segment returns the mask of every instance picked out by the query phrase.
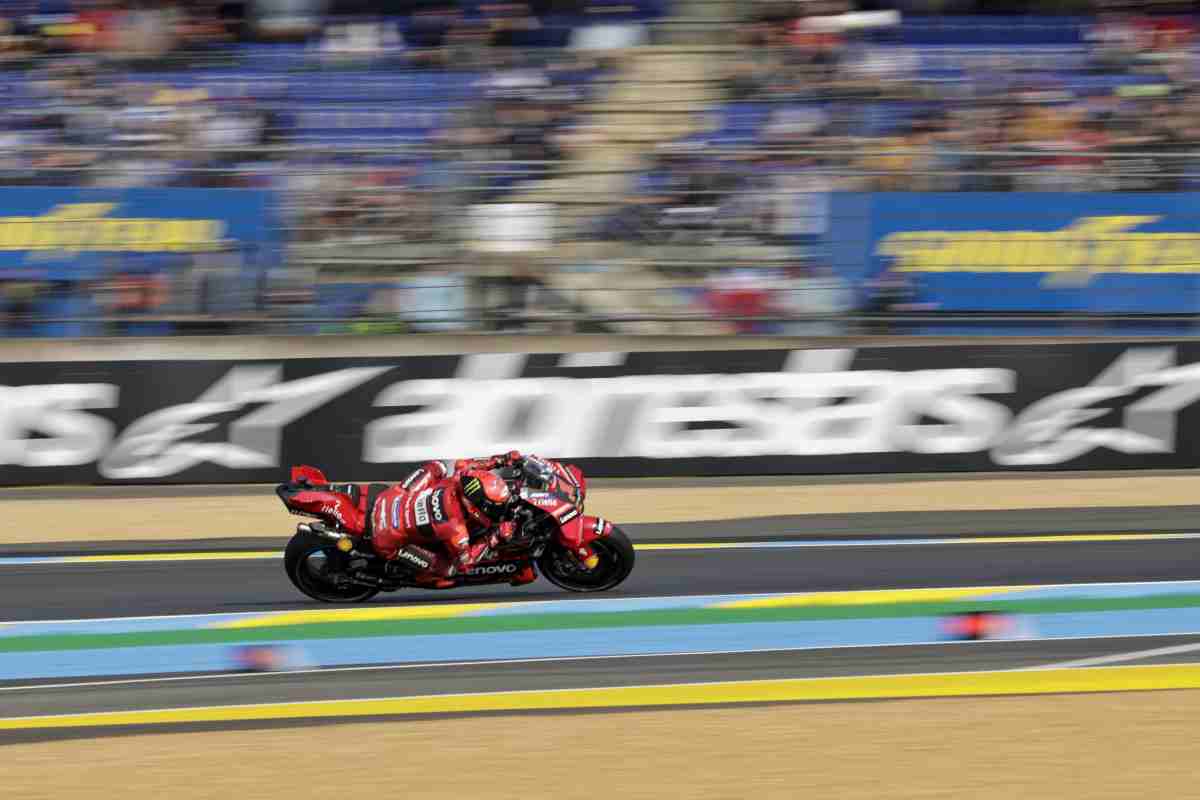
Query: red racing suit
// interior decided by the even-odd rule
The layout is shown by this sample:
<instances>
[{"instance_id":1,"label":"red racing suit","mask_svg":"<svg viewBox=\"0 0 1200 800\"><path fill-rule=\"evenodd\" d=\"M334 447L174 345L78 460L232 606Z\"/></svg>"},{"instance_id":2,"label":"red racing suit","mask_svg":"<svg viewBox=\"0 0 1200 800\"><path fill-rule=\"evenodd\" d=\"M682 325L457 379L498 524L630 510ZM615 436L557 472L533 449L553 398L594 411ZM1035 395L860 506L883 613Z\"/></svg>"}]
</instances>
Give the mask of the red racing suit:
<instances>
[{"instance_id":1,"label":"red racing suit","mask_svg":"<svg viewBox=\"0 0 1200 800\"><path fill-rule=\"evenodd\" d=\"M372 510L372 542L377 553L387 559L394 559L406 544L440 544L450 558L446 563L431 566L431 571L443 578L450 578L459 571L468 569L502 538L511 537L514 525L511 521L494 522L473 509L463 498L458 476L462 471L473 469L491 469L506 463L512 454L482 459L459 459L452 470L442 461L430 461L412 473L400 484L387 489L379 495ZM471 541L486 534L482 541Z\"/></svg>"}]
</instances>

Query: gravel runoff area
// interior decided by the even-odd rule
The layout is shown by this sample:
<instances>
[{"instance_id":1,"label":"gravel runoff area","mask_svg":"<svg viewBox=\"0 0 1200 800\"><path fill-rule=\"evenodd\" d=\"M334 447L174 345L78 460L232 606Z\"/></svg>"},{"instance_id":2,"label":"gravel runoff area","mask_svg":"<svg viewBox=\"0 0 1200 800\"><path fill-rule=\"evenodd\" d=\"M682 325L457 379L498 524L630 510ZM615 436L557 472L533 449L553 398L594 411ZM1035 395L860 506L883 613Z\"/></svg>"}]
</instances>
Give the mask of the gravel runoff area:
<instances>
[{"instance_id":1,"label":"gravel runoff area","mask_svg":"<svg viewBox=\"0 0 1200 800\"><path fill-rule=\"evenodd\" d=\"M1077 473L1069 477L1039 476L1035 478L996 477L963 479L905 480L893 483L852 481L785 484L773 481L764 485L647 486L598 486L589 492L588 511L624 524L755 518L759 516L891 512L964 511L999 511L1024 509L1192 506L1200 495L1200 474L1079 477ZM71 497L39 496L37 490L10 489L0 493L6 524L0 530L0 544L74 541L211 539L261 536L287 532L294 522L267 485L252 495L239 486L228 494L189 493L164 487L159 493L132 486L124 497L119 488L81 489Z\"/></svg>"},{"instance_id":2,"label":"gravel runoff area","mask_svg":"<svg viewBox=\"0 0 1200 800\"><path fill-rule=\"evenodd\" d=\"M975 800L1072 797L1096 799L1195 795L1195 721L1200 712L1200 692L1161 692L834 703L725 709L443 719L324 725L319 727L167 734L22 744L0 748L0 780L6 800L79 800L110 796L271 800L324 795L344 797L378 795L381 786L400 787L408 798L476 797L593 800L597 797L791 800L810 796L846 800L965 798Z\"/></svg>"}]
</instances>

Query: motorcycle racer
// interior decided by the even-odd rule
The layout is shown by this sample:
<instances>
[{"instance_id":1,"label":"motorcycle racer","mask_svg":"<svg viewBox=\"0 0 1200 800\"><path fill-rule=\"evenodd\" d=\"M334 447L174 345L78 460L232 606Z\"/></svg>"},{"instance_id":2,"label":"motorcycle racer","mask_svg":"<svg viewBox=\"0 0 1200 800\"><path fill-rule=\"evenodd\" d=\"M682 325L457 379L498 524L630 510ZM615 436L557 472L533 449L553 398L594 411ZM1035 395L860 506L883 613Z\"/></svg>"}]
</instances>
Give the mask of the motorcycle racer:
<instances>
[{"instance_id":1,"label":"motorcycle racer","mask_svg":"<svg viewBox=\"0 0 1200 800\"><path fill-rule=\"evenodd\" d=\"M523 456L515 451L501 455L455 461L453 468L440 461L430 461L418 468L399 484L388 487L362 487L351 484L313 486L293 499L299 507L334 518L349 533L369 535L373 548L382 557L400 566L417 569L416 584L430 588L448 588L456 584L453 578L488 557L500 542L511 539L516 527L509 516L514 501L507 483L491 470L521 463ZM537 578L529 565L512 577L512 585L528 584Z\"/></svg>"},{"instance_id":2,"label":"motorcycle racer","mask_svg":"<svg viewBox=\"0 0 1200 800\"><path fill-rule=\"evenodd\" d=\"M431 588L445 588L454 585L453 576L468 570L485 557L502 541L513 536L514 524L508 517L513 500L508 485L493 472L468 465L466 469L451 472L442 462L433 461L419 468L402 483L381 493L374 505L372 542L376 552L386 559L407 561L410 566L422 567L421 560L427 561L418 577ZM422 543L439 545L448 557L444 559L419 547ZM513 581L528 582L534 579L531 568L527 568L529 575L518 574Z\"/></svg>"}]
</instances>

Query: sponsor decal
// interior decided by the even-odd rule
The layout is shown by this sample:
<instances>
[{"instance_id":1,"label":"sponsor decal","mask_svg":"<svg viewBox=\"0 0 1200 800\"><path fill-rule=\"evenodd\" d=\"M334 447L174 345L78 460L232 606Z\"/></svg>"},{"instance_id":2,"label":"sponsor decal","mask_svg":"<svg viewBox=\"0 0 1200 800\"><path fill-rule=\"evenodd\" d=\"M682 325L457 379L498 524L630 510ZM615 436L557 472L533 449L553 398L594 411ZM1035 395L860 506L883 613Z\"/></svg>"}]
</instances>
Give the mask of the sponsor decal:
<instances>
[{"instance_id":1,"label":"sponsor decal","mask_svg":"<svg viewBox=\"0 0 1200 800\"><path fill-rule=\"evenodd\" d=\"M400 549L397 554L397 558L408 562L422 569L428 569L430 566L430 562L405 549Z\"/></svg>"},{"instance_id":2,"label":"sponsor decal","mask_svg":"<svg viewBox=\"0 0 1200 800\"><path fill-rule=\"evenodd\" d=\"M337 504L323 504L320 509L321 513L330 515L342 525L346 524L341 510Z\"/></svg>"},{"instance_id":3,"label":"sponsor decal","mask_svg":"<svg viewBox=\"0 0 1200 800\"><path fill-rule=\"evenodd\" d=\"M579 512L577 508L571 507L566 507L562 510L568 512L558 517L560 524L565 524L579 516Z\"/></svg>"},{"instance_id":4,"label":"sponsor decal","mask_svg":"<svg viewBox=\"0 0 1200 800\"><path fill-rule=\"evenodd\" d=\"M425 474L425 470L422 467L410 473L409 476L402 482L402 488L406 490L410 489L418 480L421 477Z\"/></svg>"},{"instance_id":5,"label":"sponsor decal","mask_svg":"<svg viewBox=\"0 0 1200 800\"><path fill-rule=\"evenodd\" d=\"M432 490L426 489L419 494L414 502L413 507L415 523L418 526L429 526L431 522L429 506L430 498Z\"/></svg>"},{"instance_id":6,"label":"sponsor decal","mask_svg":"<svg viewBox=\"0 0 1200 800\"><path fill-rule=\"evenodd\" d=\"M553 494L543 492L539 493L531 493L525 494L524 499L537 506L543 508L554 508L561 504L561 500Z\"/></svg>"},{"instance_id":7,"label":"sponsor decal","mask_svg":"<svg viewBox=\"0 0 1200 800\"><path fill-rule=\"evenodd\" d=\"M446 517L443 510L443 502L444 490L436 490L430 497L430 511L435 522L446 522Z\"/></svg>"},{"instance_id":8,"label":"sponsor decal","mask_svg":"<svg viewBox=\"0 0 1200 800\"><path fill-rule=\"evenodd\" d=\"M518 568L515 563L506 563L502 564L474 567L466 571L468 576L487 575L510 574L517 572Z\"/></svg>"},{"instance_id":9,"label":"sponsor decal","mask_svg":"<svg viewBox=\"0 0 1200 800\"><path fill-rule=\"evenodd\" d=\"M398 529L401 527L400 520L400 514L402 505L403 497L397 497L392 500L391 515L392 529Z\"/></svg>"}]
</instances>

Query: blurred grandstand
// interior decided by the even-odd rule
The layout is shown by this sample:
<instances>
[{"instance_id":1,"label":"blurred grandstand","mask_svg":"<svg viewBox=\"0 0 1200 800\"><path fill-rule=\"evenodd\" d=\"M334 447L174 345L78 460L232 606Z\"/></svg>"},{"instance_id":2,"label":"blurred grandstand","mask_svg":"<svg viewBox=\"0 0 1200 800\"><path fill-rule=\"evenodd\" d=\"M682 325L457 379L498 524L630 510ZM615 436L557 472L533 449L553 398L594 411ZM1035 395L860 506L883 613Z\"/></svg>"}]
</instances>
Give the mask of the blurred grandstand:
<instances>
[{"instance_id":1,"label":"blurred grandstand","mask_svg":"<svg viewBox=\"0 0 1200 800\"><path fill-rule=\"evenodd\" d=\"M892 274L856 277L832 268L834 192L1183 192L1198 188L1200 108L1191 7L1107 10L1061 7L1078 15L972 16L964 3L939 16L922 7L856 7L840 2L735 2L731 0L587 0L533 3L127 3L63 1L0 3L1 186L122 190L242 189L269 192L278 247L251 247L233 240L195 252L128 252L118 245L84 270L51 247L30 247L0 268L7 335L98 335L114 333L404 331L479 329L822 334L850 331L847 314L927 312L908 279ZM853 330L897 327L860 317Z\"/></svg>"}]
</instances>

